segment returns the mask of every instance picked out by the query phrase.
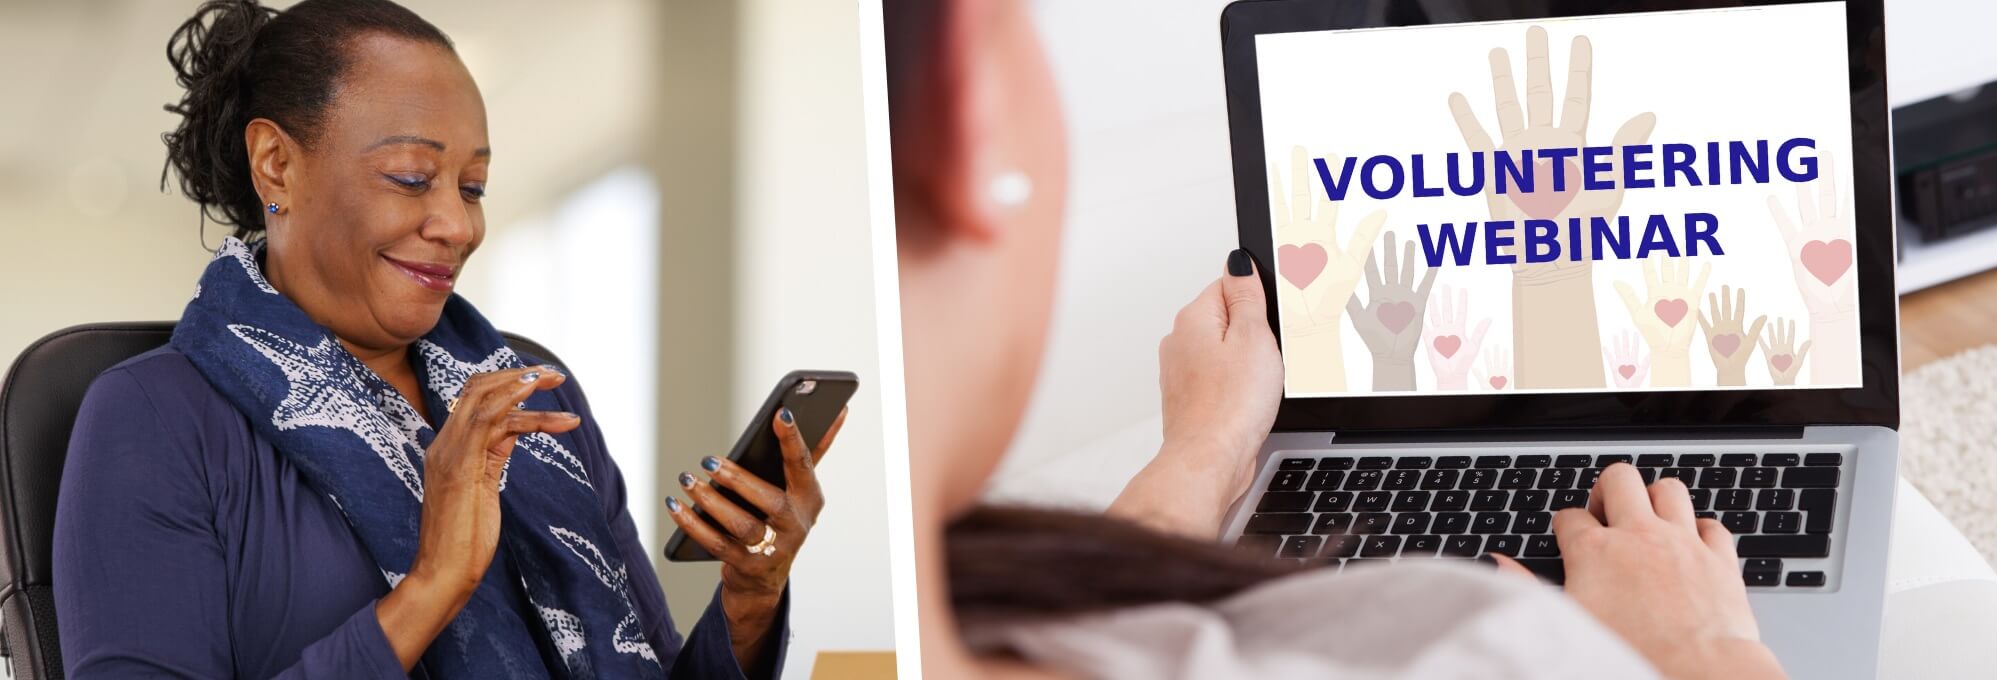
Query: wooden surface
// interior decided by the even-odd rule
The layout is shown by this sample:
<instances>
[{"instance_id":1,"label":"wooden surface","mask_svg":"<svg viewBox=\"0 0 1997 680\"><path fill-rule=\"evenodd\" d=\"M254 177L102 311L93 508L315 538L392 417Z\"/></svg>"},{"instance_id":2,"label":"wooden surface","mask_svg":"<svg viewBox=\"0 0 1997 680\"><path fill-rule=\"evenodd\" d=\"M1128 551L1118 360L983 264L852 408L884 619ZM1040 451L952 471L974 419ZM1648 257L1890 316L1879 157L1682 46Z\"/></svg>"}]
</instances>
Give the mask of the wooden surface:
<instances>
[{"instance_id":1,"label":"wooden surface","mask_svg":"<svg viewBox=\"0 0 1997 680\"><path fill-rule=\"evenodd\" d=\"M895 656L894 652L840 652L826 651L818 654L811 676L812 680L891 680L896 678Z\"/></svg>"},{"instance_id":2,"label":"wooden surface","mask_svg":"<svg viewBox=\"0 0 1997 680\"><path fill-rule=\"evenodd\" d=\"M1913 370L1932 361L1987 344L1997 343L1997 271L1990 271L1910 294L1900 299L1902 372Z\"/></svg>"}]
</instances>

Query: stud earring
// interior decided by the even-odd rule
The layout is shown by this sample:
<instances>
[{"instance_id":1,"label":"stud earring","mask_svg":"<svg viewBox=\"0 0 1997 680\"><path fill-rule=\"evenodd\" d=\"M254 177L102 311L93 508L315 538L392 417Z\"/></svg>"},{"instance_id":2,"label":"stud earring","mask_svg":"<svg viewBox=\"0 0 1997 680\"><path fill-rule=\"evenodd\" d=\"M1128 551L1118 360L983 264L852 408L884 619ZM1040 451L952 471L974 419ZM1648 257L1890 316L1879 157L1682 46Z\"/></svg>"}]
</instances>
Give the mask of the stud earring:
<instances>
[{"instance_id":1,"label":"stud earring","mask_svg":"<svg viewBox=\"0 0 1997 680\"><path fill-rule=\"evenodd\" d=\"M1020 207L1031 199L1033 191L1033 182L1025 173L1017 170L1008 170L1000 173L990 181L987 189L990 200L1000 207L1009 209Z\"/></svg>"},{"instance_id":2,"label":"stud earring","mask_svg":"<svg viewBox=\"0 0 1997 680\"><path fill-rule=\"evenodd\" d=\"M278 213L280 209L279 205L275 202L267 203L266 209L268 213L274 215Z\"/></svg>"}]
</instances>

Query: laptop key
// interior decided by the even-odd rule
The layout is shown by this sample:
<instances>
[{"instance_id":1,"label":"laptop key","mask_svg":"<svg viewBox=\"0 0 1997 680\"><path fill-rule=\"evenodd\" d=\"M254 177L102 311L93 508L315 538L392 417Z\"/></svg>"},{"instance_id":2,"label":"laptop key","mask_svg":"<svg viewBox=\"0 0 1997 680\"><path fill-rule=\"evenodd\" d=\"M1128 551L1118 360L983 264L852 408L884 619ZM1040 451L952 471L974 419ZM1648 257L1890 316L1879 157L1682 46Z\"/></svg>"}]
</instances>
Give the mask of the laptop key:
<instances>
[{"instance_id":1,"label":"laptop key","mask_svg":"<svg viewBox=\"0 0 1997 680\"><path fill-rule=\"evenodd\" d=\"M1256 512L1272 513L1305 512L1311 508L1314 496L1313 492L1298 491L1266 492L1258 502Z\"/></svg>"},{"instance_id":2,"label":"laptop key","mask_svg":"<svg viewBox=\"0 0 1997 680\"><path fill-rule=\"evenodd\" d=\"M1764 489L1757 494L1756 509L1765 511L1776 510L1790 510L1794 505L1794 497L1795 491L1788 489Z\"/></svg>"},{"instance_id":3,"label":"laptop key","mask_svg":"<svg viewBox=\"0 0 1997 680\"><path fill-rule=\"evenodd\" d=\"M1388 533L1392 526L1393 516L1387 513L1362 513L1357 516L1352 533L1368 535Z\"/></svg>"},{"instance_id":4,"label":"laptop key","mask_svg":"<svg viewBox=\"0 0 1997 680\"><path fill-rule=\"evenodd\" d=\"M1634 459L1633 455L1623 454L1604 454L1596 457L1594 463L1594 467L1605 468L1616 463L1633 463Z\"/></svg>"},{"instance_id":5,"label":"laptop key","mask_svg":"<svg viewBox=\"0 0 1997 680\"><path fill-rule=\"evenodd\" d=\"M1431 503L1429 509L1437 511L1460 511L1466 509L1470 500L1471 492L1460 490L1438 491Z\"/></svg>"},{"instance_id":6,"label":"laptop key","mask_svg":"<svg viewBox=\"0 0 1997 680\"><path fill-rule=\"evenodd\" d=\"M1650 467L1661 468L1673 466L1673 456L1670 454L1643 454L1637 456L1635 460L1637 466L1642 467Z\"/></svg>"},{"instance_id":7,"label":"laptop key","mask_svg":"<svg viewBox=\"0 0 1997 680\"><path fill-rule=\"evenodd\" d=\"M1544 534L1551 531L1551 513L1541 512L1519 512L1511 527L1511 532L1519 534Z\"/></svg>"},{"instance_id":8,"label":"laptop key","mask_svg":"<svg viewBox=\"0 0 1997 680\"><path fill-rule=\"evenodd\" d=\"M1780 585L1780 572L1743 572L1743 580L1748 587L1770 587Z\"/></svg>"},{"instance_id":9,"label":"laptop key","mask_svg":"<svg viewBox=\"0 0 1997 680\"><path fill-rule=\"evenodd\" d=\"M1312 473L1304 488L1310 491L1331 491L1337 489L1343 478L1343 472L1332 470L1320 470Z\"/></svg>"},{"instance_id":10,"label":"laptop key","mask_svg":"<svg viewBox=\"0 0 1997 680\"><path fill-rule=\"evenodd\" d=\"M1734 468L1716 467L1703 470L1700 477L1699 488L1725 489L1733 487L1738 472Z\"/></svg>"},{"instance_id":11,"label":"laptop key","mask_svg":"<svg viewBox=\"0 0 1997 680\"><path fill-rule=\"evenodd\" d=\"M1782 475L1781 486L1785 488L1834 488L1839 484L1840 469L1832 467L1803 467L1786 469Z\"/></svg>"},{"instance_id":12,"label":"laptop key","mask_svg":"<svg viewBox=\"0 0 1997 680\"><path fill-rule=\"evenodd\" d=\"M1404 513L1396 516L1392 530L1393 534L1422 534L1428 532L1433 516L1425 512L1415 512L1413 513Z\"/></svg>"},{"instance_id":13,"label":"laptop key","mask_svg":"<svg viewBox=\"0 0 1997 680\"><path fill-rule=\"evenodd\" d=\"M1368 536L1363 543L1359 553L1361 557L1392 557L1398 554L1402 540L1399 536L1385 535Z\"/></svg>"},{"instance_id":14,"label":"laptop key","mask_svg":"<svg viewBox=\"0 0 1997 680\"><path fill-rule=\"evenodd\" d=\"M1724 511L1746 510L1750 508L1753 492L1749 490L1739 489L1722 489L1715 491L1704 489L1699 489L1714 494L1713 509Z\"/></svg>"},{"instance_id":15,"label":"laptop key","mask_svg":"<svg viewBox=\"0 0 1997 680\"><path fill-rule=\"evenodd\" d=\"M1681 454L1678 458L1677 465L1681 467L1687 467L1698 468L1711 467L1716 464L1716 456L1712 454Z\"/></svg>"},{"instance_id":16,"label":"laptop key","mask_svg":"<svg viewBox=\"0 0 1997 680\"><path fill-rule=\"evenodd\" d=\"M1548 508L1555 511L1572 507L1586 507L1589 496L1588 490L1572 489L1563 489L1554 492Z\"/></svg>"},{"instance_id":17,"label":"laptop key","mask_svg":"<svg viewBox=\"0 0 1997 680\"><path fill-rule=\"evenodd\" d=\"M1712 519L1717 521L1719 518L1719 513L1711 511L1695 511L1695 519Z\"/></svg>"},{"instance_id":18,"label":"laptop key","mask_svg":"<svg viewBox=\"0 0 1997 680\"><path fill-rule=\"evenodd\" d=\"M1549 467L1553 464L1553 460L1552 456L1546 455L1524 455L1517 457L1515 463L1515 467L1526 468L1545 468Z\"/></svg>"},{"instance_id":19,"label":"laptop key","mask_svg":"<svg viewBox=\"0 0 1997 680\"><path fill-rule=\"evenodd\" d=\"M1740 535L1753 534L1756 530L1758 523L1758 518L1756 514L1751 512L1727 512L1722 515L1720 521L1729 531L1738 536Z\"/></svg>"},{"instance_id":20,"label":"laptop key","mask_svg":"<svg viewBox=\"0 0 1997 680\"><path fill-rule=\"evenodd\" d=\"M1804 456L1804 464L1811 467L1826 466L1836 467L1842 465L1843 461L1843 456L1839 453L1812 453Z\"/></svg>"},{"instance_id":21,"label":"laptop key","mask_svg":"<svg viewBox=\"0 0 1997 680\"><path fill-rule=\"evenodd\" d=\"M1823 587L1826 581L1825 573L1821 571L1799 571L1790 573L1786 580L1786 585L1792 587Z\"/></svg>"},{"instance_id":22,"label":"laptop key","mask_svg":"<svg viewBox=\"0 0 1997 680\"><path fill-rule=\"evenodd\" d=\"M1433 533L1446 535L1455 534L1462 534L1468 532L1471 517L1468 513L1458 512L1446 512L1437 514L1431 528Z\"/></svg>"},{"instance_id":23,"label":"laptop key","mask_svg":"<svg viewBox=\"0 0 1997 680\"><path fill-rule=\"evenodd\" d=\"M1472 532L1479 534L1492 534L1499 533L1507 529L1511 523L1510 512L1480 512L1475 515L1472 521Z\"/></svg>"},{"instance_id":24,"label":"laptop key","mask_svg":"<svg viewBox=\"0 0 1997 680\"><path fill-rule=\"evenodd\" d=\"M1552 492L1544 490L1524 490L1514 493L1508 509L1515 511L1540 511L1546 509Z\"/></svg>"},{"instance_id":25,"label":"laptop key","mask_svg":"<svg viewBox=\"0 0 1997 680\"><path fill-rule=\"evenodd\" d=\"M1740 453L1738 454L1724 454L1719 457L1719 465L1726 467L1748 467L1757 465L1758 455L1749 453Z\"/></svg>"},{"instance_id":26,"label":"laptop key","mask_svg":"<svg viewBox=\"0 0 1997 680\"><path fill-rule=\"evenodd\" d=\"M1783 568L1783 563L1781 559L1777 558L1755 558L1744 560L1743 572L1758 571L1771 571L1780 572Z\"/></svg>"},{"instance_id":27,"label":"laptop key","mask_svg":"<svg viewBox=\"0 0 1997 680\"><path fill-rule=\"evenodd\" d=\"M1800 530L1801 512L1777 511L1764 514L1761 530L1764 534L1795 534Z\"/></svg>"},{"instance_id":28,"label":"laptop key","mask_svg":"<svg viewBox=\"0 0 1997 680\"><path fill-rule=\"evenodd\" d=\"M1517 535L1496 535L1488 538L1483 549L1487 553L1503 554L1509 557L1518 557L1523 547L1524 537Z\"/></svg>"},{"instance_id":29,"label":"laptop key","mask_svg":"<svg viewBox=\"0 0 1997 680\"><path fill-rule=\"evenodd\" d=\"M1350 457L1325 457L1319 459L1317 469L1324 470L1350 470L1355 466L1356 460Z\"/></svg>"},{"instance_id":30,"label":"laptop key","mask_svg":"<svg viewBox=\"0 0 1997 680\"><path fill-rule=\"evenodd\" d=\"M1285 539L1277 557L1292 558L1308 558L1316 556L1323 542L1321 537L1304 535L1306 536L1292 536Z\"/></svg>"},{"instance_id":31,"label":"laptop key","mask_svg":"<svg viewBox=\"0 0 1997 680\"><path fill-rule=\"evenodd\" d=\"M1482 469L1503 469L1511 467L1512 463L1512 457L1504 455L1487 455L1477 457L1475 463L1476 467Z\"/></svg>"},{"instance_id":32,"label":"laptop key","mask_svg":"<svg viewBox=\"0 0 1997 680\"><path fill-rule=\"evenodd\" d=\"M1499 473L1489 469L1472 469L1464 472L1458 488L1469 490L1490 489L1496 485Z\"/></svg>"},{"instance_id":33,"label":"laptop key","mask_svg":"<svg viewBox=\"0 0 1997 680\"><path fill-rule=\"evenodd\" d=\"M1582 454L1572 454L1568 455L1560 455L1555 458L1555 465L1560 468L1582 468L1589 467L1592 461L1592 457Z\"/></svg>"},{"instance_id":34,"label":"laptop key","mask_svg":"<svg viewBox=\"0 0 1997 680\"><path fill-rule=\"evenodd\" d=\"M1332 512L1343 512L1349 510L1355 497L1355 492L1322 492L1312 510L1319 513Z\"/></svg>"},{"instance_id":35,"label":"laptop key","mask_svg":"<svg viewBox=\"0 0 1997 680\"><path fill-rule=\"evenodd\" d=\"M1527 557L1556 557L1560 556L1557 537L1551 534L1541 534L1527 537L1523 555Z\"/></svg>"},{"instance_id":36,"label":"laptop key","mask_svg":"<svg viewBox=\"0 0 1997 680\"><path fill-rule=\"evenodd\" d=\"M1531 488L1536 480L1537 470L1531 469L1516 469L1504 470L1497 488L1511 490Z\"/></svg>"},{"instance_id":37,"label":"laptop key","mask_svg":"<svg viewBox=\"0 0 1997 680\"><path fill-rule=\"evenodd\" d=\"M1820 558L1829 556L1830 537L1826 535L1797 534L1799 535L1764 535L1739 537L1737 544L1737 555L1744 557Z\"/></svg>"},{"instance_id":38,"label":"laptop key","mask_svg":"<svg viewBox=\"0 0 1997 680\"><path fill-rule=\"evenodd\" d=\"M1383 476L1381 472L1376 470L1362 470L1352 472L1346 476L1343 488L1348 491L1372 490L1379 488Z\"/></svg>"},{"instance_id":39,"label":"laptop key","mask_svg":"<svg viewBox=\"0 0 1997 680\"><path fill-rule=\"evenodd\" d=\"M1564 564L1562 560L1557 558L1523 558L1517 560L1520 564L1541 578L1557 585L1564 583Z\"/></svg>"},{"instance_id":40,"label":"laptop key","mask_svg":"<svg viewBox=\"0 0 1997 680\"><path fill-rule=\"evenodd\" d=\"M1694 468L1678 467L1666 467L1660 474L1660 479L1665 478L1674 478L1679 480L1689 487L1694 486L1697 478L1697 472Z\"/></svg>"},{"instance_id":41,"label":"laptop key","mask_svg":"<svg viewBox=\"0 0 1997 680\"><path fill-rule=\"evenodd\" d=\"M1396 512L1418 512L1426 509L1431 499L1431 491L1414 491L1399 491L1395 496L1391 509Z\"/></svg>"},{"instance_id":42,"label":"laptop key","mask_svg":"<svg viewBox=\"0 0 1997 680\"><path fill-rule=\"evenodd\" d=\"M1252 515L1244 528L1244 534L1287 535L1303 534L1310 527L1311 515L1306 513L1258 513Z\"/></svg>"},{"instance_id":43,"label":"laptop key","mask_svg":"<svg viewBox=\"0 0 1997 680\"><path fill-rule=\"evenodd\" d=\"M1393 464L1393 458L1384 456L1371 456L1367 457L1363 457L1358 460L1357 468L1361 470L1383 470L1390 469Z\"/></svg>"},{"instance_id":44,"label":"laptop key","mask_svg":"<svg viewBox=\"0 0 1997 680\"><path fill-rule=\"evenodd\" d=\"M1341 534L1326 537L1326 543L1320 553L1322 557L1348 558L1355 555L1364 537L1352 534Z\"/></svg>"},{"instance_id":45,"label":"laptop key","mask_svg":"<svg viewBox=\"0 0 1997 680\"><path fill-rule=\"evenodd\" d=\"M1420 470L1427 469L1433 465L1434 459L1428 456L1403 456L1396 459L1395 464L1395 469L1412 470Z\"/></svg>"},{"instance_id":46,"label":"laptop key","mask_svg":"<svg viewBox=\"0 0 1997 680\"><path fill-rule=\"evenodd\" d=\"M1591 489L1598 482L1599 478L1603 471L1603 468L1595 467L1581 470L1578 478L1575 487L1581 489Z\"/></svg>"},{"instance_id":47,"label":"laptop key","mask_svg":"<svg viewBox=\"0 0 1997 680\"><path fill-rule=\"evenodd\" d=\"M1301 490L1308 478L1308 473L1292 470L1280 470L1272 476L1271 481L1267 489L1271 491L1284 492Z\"/></svg>"},{"instance_id":48,"label":"laptop key","mask_svg":"<svg viewBox=\"0 0 1997 680\"><path fill-rule=\"evenodd\" d=\"M1392 499L1392 492L1382 491L1365 491L1358 493L1353 506L1354 510L1363 512L1384 511L1388 509Z\"/></svg>"},{"instance_id":49,"label":"laptop key","mask_svg":"<svg viewBox=\"0 0 1997 680\"><path fill-rule=\"evenodd\" d=\"M1386 473L1382 488L1390 490L1402 490L1413 489L1419 484L1421 477L1421 471L1415 470L1394 470Z\"/></svg>"},{"instance_id":50,"label":"laptop key","mask_svg":"<svg viewBox=\"0 0 1997 680\"><path fill-rule=\"evenodd\" d=\"M1806 513L1805 532L1812 534L1829 534L1833 530L1837 491L1833 489L1808 489L1800 492L1798 508Z\"/></svg>"},{"instance_id":51,"label":"laptop key","mask_svg":"<svg viewBox=\"0 0 1997 680\"><path fill-rule=\"evenodd\" d=\"M1695 511L1699 511L1712 509L1714 497L1714 491L1709 489L1691 489L1688 493Z\"/></svg>"},{"instance_id":52,"label":"laptop key","mask_svg":"<svg viewBox=\"0 0 1997 680\"><path fill-rule=\"evenodd\" d=\"M1436 535L1426 534L1407 537L1403 545L1401 555L1405 557L1432 557L1437 554L1442 544L1442 538Z\"/></svg>"},{"instance_id":53,"label":"laptop key","mask_svg":"<svg viewBox=\"0 0 1997 680\"><path fill-rule=\"evenodd\" d=\"M1474 535L1455 535L1444 538L1440 554L1461 557L1474 557L1480 553L1483 542L1483 537Z\"/></svg>"},{"instance_id":54,"label":"laptop key","mask_svg":"<svg viewBox=\"0 0 1997 680\"><path fill-rule=\"evenodd\" d=\"M1237 540L1235 546L1236 550L1245 554L1253 555L1263 558L1269 558L1276 555L1284 543L1283 537L1275 535L1255 535L1245 534Z\"/></svg>"},{"instance_id":55,"label":"laptop key","mask_svg":"<svg viewBox=\"0 0 1997 680\"><path fill-rule=\"evenodd\" d=\"M1424 474L1420 485L1421 489L1436 490L1453 489L1460 473L1456 470L1442 469L1433 469Z\"/></svg>"},{"instance_id":56,"label":"laptop key","mask_svg":"<svg viewBox=\"0 0 1997 680\"><path fill-rule=\"evenodd\" d=\"M1508 491L1480 491L1475 494L1470 504L1470 509L1476 511L1492 511L1504 509L1508 496Z\"/></svg>"},{"instance_id":57,"label":"laptop key","mask_svg":"<svg viewBox=\"0 0 1997 680\"><path fill-rule=\"evenodd\" d=\"M1288 458L1281 461L1278 469L1286 471L1295 470L1313 470L1317 464L1315 459L1303 458Z\"/></svg>"},{"instance_id":58,"label":"laptop key","mask_svg":"<svg viewBox=\"0 0 1997 680\"><path fill-rule=\"evenodd\" d=\"M1754 467L1742 470L1739 479L1739 486L1743 488L1773 488L1776 484L1779 472L1777 468L1765 467Z\"/></svg>"},{"instance_id":59,"label":"laptop key","mask_svg":"<svg viewBox=\"0 0 1997 680\"><path fill-rule=\"evenodd\" d=\"M1435 467L1439 469L1458 470L1470 468L1472 464L1472 459L1468 456L1444 456L1438 458Z\"/></svg>"},{"instance_id":60,"label":"laptop key","mask_svg":"<svg viewBox=\"0 0 1997 680\"><path fill-rule=\"evenodd\" d=\"M1574 482L1578 475L1576 470L1569 468L1555 468L1542 471L1537 481L1537 487L1541 489L1566 489L1572 487Z\"/></svg>"},{"instance_id":61,"label":"laptop key","mask_svg":"<svg viewBox=\"0 0 1997 680\"><path fill-rule=\"evenodd\" d=\"M1798 454L1792 453L1769 453L1762 456L1762 464L1767 466L1784 467L1793 467L1801 464L1801 458Z\"/></svg>"},{"instance_id":62,"label":"laptop key","mask_svg":"<svg viewBox=\"0 0 1997 680\"><path fill-rule=\"evenodd\" d=\"M1647 486L1656 481L1657 477L1658 469L1645 467L1639 467L1638 471L1643 484Z\"/></svg>"},{"instance_id":63,"label":"laptop key","mask_svg":"<svg viewBox=\"0 0 1997 680\"><path fill-rule=\"evenodd\" d=\"M1354 520L1353 513L1323 513L1318 515L1315 523L1312 528L1311 533L1317 535L1340 534L1350 533Z\"/></svg>"}]
</instances>

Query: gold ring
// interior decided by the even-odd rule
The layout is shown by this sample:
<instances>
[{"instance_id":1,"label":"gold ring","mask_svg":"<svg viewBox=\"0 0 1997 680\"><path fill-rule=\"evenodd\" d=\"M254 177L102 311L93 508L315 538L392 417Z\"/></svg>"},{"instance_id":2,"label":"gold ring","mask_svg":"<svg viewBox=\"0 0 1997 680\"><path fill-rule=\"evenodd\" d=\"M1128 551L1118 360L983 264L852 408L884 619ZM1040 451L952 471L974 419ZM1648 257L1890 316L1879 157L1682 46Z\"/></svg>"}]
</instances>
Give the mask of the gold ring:
<instances>
[{"instance_id":1,"label":"gold ring","mask_svg":"<svg viewBox=\"0 0 1997 680\"><path fill-rule=\"evenodd\" d=\"M762 555L767 557L773 555L775 551L776 534L772 528L766 524L764 534L761 541L753 545L749 545L745 546L746 550L752 554Z\"/></svg>"}]
</instances>

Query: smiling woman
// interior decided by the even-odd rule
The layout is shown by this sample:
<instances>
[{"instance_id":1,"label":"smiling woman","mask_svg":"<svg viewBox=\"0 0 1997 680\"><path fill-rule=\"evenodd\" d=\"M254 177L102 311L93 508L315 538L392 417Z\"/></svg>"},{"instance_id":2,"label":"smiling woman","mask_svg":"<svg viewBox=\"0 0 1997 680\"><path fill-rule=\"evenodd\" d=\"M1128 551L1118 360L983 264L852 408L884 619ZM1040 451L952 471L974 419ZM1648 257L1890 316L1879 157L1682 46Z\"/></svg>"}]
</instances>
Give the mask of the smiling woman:
<instances>
[{"instance_id":1,"label":"smiling woman","mask_svg":"<svg viewBox=\"0 0 1997 680\"><path fill-rule=\"evenodd\" d=\"M305 0L281 12L247 0L210 0L173 34L168 52L185 96L167 109L182 119L165 137L168 169L206 217L235 227L201 277L169 345L119 364L93 382L77 420L58 501L54 562L62 653L71 677L166 675L212 678L774 677L780 673L787 631L789 565L810 524L779 541L782 550L732 557L706 614L684 639L675 628L626 504L624 484L579 386L561 369L514 353L490 323L453 289L486 233L482 202L491 154L483 96L446 35L413 13L387 0ZM708 513L740 513L714 487L787 507L822 507L817 484L793 477L789 491L723 474L695 493ZM798 438L787 414L769 424L788 443ZM744 534L769 533L759 521Z\"/></svg>"}]
</instances>

